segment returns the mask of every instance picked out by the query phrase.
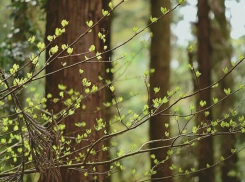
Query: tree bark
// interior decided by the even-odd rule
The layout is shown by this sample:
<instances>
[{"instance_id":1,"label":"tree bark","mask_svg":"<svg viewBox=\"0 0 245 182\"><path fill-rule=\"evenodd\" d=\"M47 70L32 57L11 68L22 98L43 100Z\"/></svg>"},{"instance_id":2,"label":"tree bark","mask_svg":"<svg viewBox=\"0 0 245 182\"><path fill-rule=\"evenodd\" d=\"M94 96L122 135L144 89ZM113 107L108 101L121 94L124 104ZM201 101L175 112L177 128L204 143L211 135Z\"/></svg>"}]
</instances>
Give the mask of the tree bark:
<instances>
[{"instance_id":1,"label":"tree bark","mask_svg":"<svg viewBox=\"0 0 245 182\"><path fill-rule=\"evenodd\" d=\"M210 8L207 0L198 0L198 21L197 25L198 51L198 68L201 74L199 78L199 83L200 88L204 88L211 85L211 46L210 37L211 33L209 16ZM205 138L198 142L197 150L198 152L198 169L206 168L207 164L211 165L214 163L213 158L214 151L213 148L213 140L212 137ZM199 182L214 182L215 178L214 177L213 167L202 171L198 173ZM198 109L200 100L206 101L207 106L211 106L211 90L209 89L204 92L200 93L197 100L197 107ZM209 117L205 117L203 113L198 114L197 119L197 125L202 127L204 123L210 123L212 119L212 112L210 111Z\"/></svg>"},{"instance_id":2,"label":"tree bark","mask_svg":"<svg viewBox=\"0 0 245 182\"><path fill-rule=\"evenodd\" d=\"M88 0L78 1L72 3L67 0L58 1L52 0L47 0L47 13L46 36L53 35L56 28L61 27L60 23L64 19L70 22L66 28L66 32L59 37L58 37L53 46L57 44L60 50L62 44L69 44L73 41L88 29L86 22L92 20L95 24L102 16L102 1L92 1ZM103 130L97 131L93 128L97 123L96 119L100 118L104 119L104 112L101 110L97 111L97 107L102 108L105 100L105 92L102 88L102 90L83 98L81 104L86 106L86 110L81 107L73 114L62 121L66 126L64 132L64 136L75 137L79 134L84 134L86 129L91 129L92 131L88 138L77 145L74 140L69 146L74 146L74 150L83 148L104 135ZM94 63L84 63L68 69L65 69L54 74L47 76L46 81L46 94L52 93L53 98L59 98L59 91L57 84L62 84L67 86L67 90L72 89L84 95L84 87L81 82L83 78L87 78L94 85L96 85L100 88L103 84L98 78L99 74L102 78L105 74L105 64L98 62ZM106 175L109 168L109 166L104 165L96 167L96 172L101 173L106 173L103 175L99 175L97 180L92 179L95 175L88 173L87 177L84 176L84 171L73 170L66 168L61 168L61 173L63 182L103 181L107 181ZM103 43L98 37L98 33L103 27L96 26L91 33L88 34L76 43L73 47L74 48L73 53L81 53L88 52L91 45L95 45L96 51L101 52L103 49ZM46 69L46 73L50 73L62 67L62 62L66 62L67 66L84 60L84 55L81 56L70 57L63 59L57 59L50 64ZM108 152L102 152L102 143L100 143L93 148L98 152L93 157L90 153L89 161L102 161L108 158ZM48 102L48 109L54 113L56 113L64 109L64 105L60 103L56 103ZM86 127L82 128L82 129L75 126L75 122L82 122L86 122ZM68 157L73 159L78 156L78 152L77 152ZM85 70L81 77L79 73L79 69ZM85 56L90 57L95 54L90 53ZM49 59L49 54L47 50L46 54L46 58ZM86 155L86 150L80 151L81 152ZM89 172L94 170L89 168ZM83 161L82 157L79 162ZM91 61L97 61L95 59Z\"/></svg>"},{"instance_id":3,"label":"tree bark","mask_svg":"<svg viewBox=\"0 0 245 182\"><path fill-rule=\"evenodd\" d=\"M153 34L151 42L150 53L150 68L154 68L155 72L150 75L150 95L153 96L154 94L153 87L160 87L160 93L157 94L156 97L163 98L167 95L167 92L170 88L169 84L170 74L170 38L171 36L170 31L171 15L167 15L160 20L159 19L157 24L154 24L150 27ZM170 128L166 129L165 124L169 124L169 118L159 115L150 118L150 140L162 139L166 138L165 131L170 131ZM170 158L160 165L158 165L155 169L157 173L152 176L152 180L155 181L173 182L172 178L167 179L163 179L153 180L155 178L160 178L172 175L172 173L169 167L170 167L172 163ZM162 14L159 8L164 7L170 9L170 0L151 0L151 15L154 17L158 17ZM155 155L156 159L161 162L166 159L167 155L167 149L159 149L150 153ZM171 144L168 142L155 142L150 144L150 148L154 148L163 146ZM153 160L151 160L151 167L154 167L155 165ZM166 103L161 109L162 109L168 106Z\"/></svg>"},{"instance_id":4,"label":"tree bark","mask_svg":"<svg viewBox=\"0 0 245 182\"><path fill-rule=\"evenodd\" d=\"M232 46L230 42L230 33L231 27L227 19L225 14L226 10L225 4L225 0L219 0L215 1L212 1L211 5L211 9L215 16L212 25L212 44L213 50L216 54L211 56L213 60L212 63L215 70L221 70L216 73L217 77L221 78L224 74L221 68L230 67L231 63L232 51ZM236 173L237 169L236 165L237 159L236 153L233 157L226 160L221 164L221 174L222 182L236 182L240 181L236 175L229 175L230 170ZM221 143L220 144L220 152L222 156L226 157L231 155L231 149L235 149L236 137L235 135L228 135L226 136L220 136L217 142ZM222 101L222 107L216 107L214 113L218 113L216 117L222 116L235 106L235 97L234 95ZM233 91L234 81L234 77L232 72L225 80L221 82L219 88L219 92L216 92L216 97L221 98L225 96L224 91L222 90L229 88ZM221 129L222 131L227 132L230 130L228 129Z\"/></svg>"}]
</instances>

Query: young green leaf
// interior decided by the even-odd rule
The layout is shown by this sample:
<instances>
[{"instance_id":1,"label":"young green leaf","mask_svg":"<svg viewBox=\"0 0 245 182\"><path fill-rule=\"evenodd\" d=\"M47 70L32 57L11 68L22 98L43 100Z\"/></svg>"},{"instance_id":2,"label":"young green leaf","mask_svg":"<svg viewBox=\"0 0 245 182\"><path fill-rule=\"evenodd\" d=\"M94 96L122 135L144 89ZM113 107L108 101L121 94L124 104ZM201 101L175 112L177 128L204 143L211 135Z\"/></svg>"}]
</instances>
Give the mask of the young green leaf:
<instances>
[{"instance_id":1,"label":"young green leaf","mask_svg":"<svg viewBox=\"0 0 245 182\"><path fill-rule=\"evenodd\" d=\"M93 25L93 21L91 19L90 21L86 21L87 26L91 28Z\"/></svg>"},{"instance_id":2,"label":"young green leaf","mask_svg":"<svg viewBox=\"0 0 245 182\"><path fill-rule=\"evenodd\" d=\"M153 23L157 21L157 18L156 17L152 17L151 15L150 20L152 23Z\"/></svg>"},{"instance_id":3,"label":"young green leaf","mask_svg":"<svg viewBox=\"0 0 245 182\"><path fill-rule=\"evenodd\" d=\"M223 67L223 71L226 75L228 72L228 68L226 66L224 69Z\"/></svg>"},{"instance_id":4,"label":"young green leaf","mask_svg":"<svg viewBox=\"0 0 245 182\"><path fill-rule=\"evenodd\" d=\"M155 94L159 92L160 90L160 88L158 87L154 87L154 89L153 89L155 93Z\"/></svg>"},{"instance_id":5,"label":"young green leaf","mask_svg":"<svg viewBox=\"0 0 245 182\"><path fill-rule=\"evenodd\" d=\"M137 33L139 28L136 26L134 26L133 29L134 32Z\"/></svg>"},{"instance_id":6,"label":"young green leaf","mask_svg":"<svg viewBox=\"0 0 245 182\"><path fill-rule=\"evenodd\" d=\"M69 22L65 20L62 20L61 23L62 27L63 27L67 26Z\"/></svg>"},{"instance_id":7,"label":"young green leaf","mask_svg":"<svg viewBox=\"0 0 245 182\"><path fill-rule=\"evenodd\" d=\"M102 10L102 15L105 16L109 16L109 12L103 9Z\"/></svg>"},{"instance_id":8,"label":"young green leaf","mask_svg":"<svg viewBox=\"0 0 245 182\"><path fill-rule=\"evenodd\" d=\"M231 91L231 89L229 87L228 89L224 89L224 91L226 95L230 95Z\"/></svg>"},{"instance_id":9,"label":"young green leaf","mask_svg":"<svg viewBox=\"0 0 245 182\"><path fill-rule=\"evenodd\" d=\"M113 6L111 1L108 5L109 6L111 10L113 10Z\"/></svg>"},{"instance_id":10,"label":"young green leaf","mask_svg":"<svg viewBox=\"0 0 245 182\"><path fill-rule=\"evenodd\" d=\"M91 52L95 51L95 46L93 45L91 45L89 49L90 53Z\"/></svg>"},{"instance_id":11,"label":"young green leaf","mask_svg":"<svg viewBox=\"0 0 245 182\"><path fill-rule=\"evenodd\" d=\"M201 76L201 73L198 71L196 71L196 76L197 78Z\"/></svg>"},{"instance_id":12,"label":"young green leaf","mask_svg":"<svg viewBox=\"0 0 245 182\"><path fill-rule=\"evenodd\" d=\"M73 48L69 47L67 50L67 52L69 55L72 54L73 50Z\"/></svg>"},{"instance_id":13,"label":"young green leaf","mask_svg":"<svg viewBox=\"0 0 245 182\"><path fill-rule=\"evenodd\" d=\"M33 36L29 38L28 41L28 42L33 43L35 40L35 36Z\"/></svg>"},{"instance_id":14,"label":"young green leaf","mask_svg":"<svg viewBox=\"0 0 245 182\"><path fill-rule=\"evenodd\" d=\"M165 14L169 12L170 11L166 8L164 7L160 7L162 8L160 9L163 14Z\"/></svg>"}]
</instances>

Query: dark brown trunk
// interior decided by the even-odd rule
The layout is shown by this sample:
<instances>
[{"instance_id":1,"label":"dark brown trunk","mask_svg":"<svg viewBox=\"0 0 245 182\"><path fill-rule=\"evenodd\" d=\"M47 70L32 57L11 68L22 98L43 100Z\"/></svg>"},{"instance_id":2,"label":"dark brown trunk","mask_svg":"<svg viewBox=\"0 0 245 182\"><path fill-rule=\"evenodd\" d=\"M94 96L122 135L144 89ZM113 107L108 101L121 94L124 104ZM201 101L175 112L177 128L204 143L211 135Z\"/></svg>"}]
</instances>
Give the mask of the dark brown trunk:
<instances>
[{"instance_id":1,"label":"dark brown trunk","mask_svg":"<svg viewBox=\"0 0 245 182\"><path fill-rule=\"evenodd\" d=\"M153 87L160 87L160 93L157 94L156 97L163 98L167 95L167 91L169 90L170 66L170 30L171 16L167 15L162 19L158 21L158 23L151 26L151 30L153 34L150 50L151 57L150 64L150 68L154 68L155 72L150 77L150 96L154 95ZM150 121L150 140L155 140L165 138L165 131L169 132L170 128L166 129L165 124L169 122L169 118L159 115L151 118ZM154 17L159 17L161 14L160 7L164 7L170 9L170 0L151 0L151 15ZM170 167L172 163L170 158L156 168L155 169L157 173L151 177L154 178L160 178L172 175L172 173L169 167ZM166 159L167 155L167 149L161 149L156 150L150 153L155 155L155 156L158 161L162 161ZM154 148L163 146L171 144L168 142L155 142L150 144L150 148ZM165 179L153 180L156 181L173 182L172 178ZM153 159L151 162L151 167L155 166ZM161 109L168 106L166 103Z\"/></svg>"},{"instance_id":2,"label":"dark brown trunk","mask_svg":"<svg viewBox=\"0 0 245 182\"><path fill-rule=\"evenodd\" d=\"M211 85L211 52L210 33L211 35L209 14L210 10L209 5L207 0L198 0L198 22L197 27L198 31L197 35L198 39L198 68L202 75L199 78L200 88L204 88ZM213 147L213 141L212 137L210 137L200 141L198 144L198 169L206 168L207 164L212 165L213 163L213 156L214 152ZM214 175L213 168L209 168L198 173L199 182L214 182ZM209 89L204 92L198 95L197 103L201 100L206 101L207 106L211 105L211 90ZM207 117L204 116L204 113L199 114L197 117L197 125L202 126L201 123L210 123L212 119L212 114L210 110L210 115ZM199 107L197 104L197 109Z\"/></svg>"},{"instance_id":3,"label":"dark brown trunk","mask_svg":"<svg viewBox=\"0 0 245 182\"><path fill-rule=\"evenodd\" d=\"M69 44L88 29L86 22L92 20L95 24L102 16L102 1L92 1L88 0L78 1L72 3L67 0L58 1L50 0L47 3L47 15L46 36L54 34L55 28L60 27L60 24L63 19L69 21L69 25L67 26L65 34L57 38L56 44L60 46L62 44ZM104 120L104 112L100 111L97 111L97 107L102 108L105 100L105 94L103 90L82 99L81 106L86 104L86 109L84 110L80 108L76 110L74 115L70 116L63 120L63 122L66 126L64 133L65 136L73 137L77 137L78 134L84 134L86 129L92 129L92 132L87 139L78 144L72 141L71 145L75 145L75 149L78 149L90 144L103 135L103 130L96 132L93 127L97 124L96 119L103 118ZM84 86L82 86L81 82L83 78L87 78L93 85L97 85L99 88L104 84L98 79L98 75L105 76L105 64L97 62L98 63L84 63L68 69L63 70L46 77L46 94L51 93L54 98L59 98L59 90L57 85L60 84L66 85L68 90L71 89L85 95L84 90ZM98 37L98 33L103 27L96 26L91 33L88 34L76 43L73 47L74 49L73 53L80 53L87 52L91 45L95 45L96 51L101 52L103 47L101 40ZM71 182L94 181L93 177L96 176L89 173L88 177L84 177L84 171L73 170L66 168L62 168L61 171L63 182ZM46 73L50 73L62 67L62 62L70 65L78 62L84 60L84 55L80 55L82 56L70 57L63 59L58 59L52 62L46 69ZM94 147L95 151L98 151L96 155L89 157L89 161L102 161L108 158L108 152L99 152L102 148L102 142ZM56 113L64 109L64 105L60 103L56 103L49 102L48 109ZM108 166L104 165L96 167L96 172L101 173L108 171ZM75 126L75 122L82 122L86 122L86 127L81 129ZM106 172L105 175L98 175L98 181L106 181ZM75 153L68 157L74 159L79 153ZM80 69L84 70L84 73L80 77L79 70ZM79 152L86 154L86 149ZM87 57L94 55L90 53ZM48 60L48 50L46 57ZM89 172L94 171L89 168ZM97 61L95 59L91 61Z\"/></svg>"},{"instance_id":4,"label":"dark brown trunk","mask_svg":"<svg viewBox=\"0 0 245 182\"><path fill-rule=\"evenodd\" d=\"M214 13L215 17L212 23L212 44L213 50L216 54L212 55L212 59L213 59L212 63L215 70L221 70L216 73L217 77L221 78L224 74L221 68L230 67L231 63L232 51L232 47L230 37L230 31L231 27L225 16L226 9L225 4L225 0L218 0L216 1L212 1L211 6L212 12ZM225 160L221 165L221 174L222 182L236 182L240 181L236 175L230 175L229 172L232 171L237 172L236 164L237 160L237 155L235 155L227 160ZM221 143L220 144L220 155L227 157L231 154L231 149L235 148L236 139L235 135L228 135L226 136L220 136L217 142ZM218 107L214 108L214 113L218 114L214 117L220 117L222 116L235 106L234 101L235 103L235 96L233 95L226 99L222 103L222 107ZM234 85L234 77L232 73L224 80L220 83L219 90L216 94L215 97L221 98L225 96L223 90L228 88L232 88ZM228 133L229 129L220 129Z\"/></svg>"}]
</instances>

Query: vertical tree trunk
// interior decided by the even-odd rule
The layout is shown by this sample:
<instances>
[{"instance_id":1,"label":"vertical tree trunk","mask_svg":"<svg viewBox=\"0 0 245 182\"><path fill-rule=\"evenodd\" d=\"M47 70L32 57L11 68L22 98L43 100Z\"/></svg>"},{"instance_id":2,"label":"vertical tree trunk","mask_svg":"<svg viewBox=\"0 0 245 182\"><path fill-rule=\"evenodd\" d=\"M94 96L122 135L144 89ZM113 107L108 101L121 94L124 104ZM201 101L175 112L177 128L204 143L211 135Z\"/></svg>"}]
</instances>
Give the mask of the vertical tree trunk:
<instances>
[{"instance_id":1,"label":"vertical tree trunk","mask_svg":"<svg viewBox=\"0 0 245 182\"><path fill-rule=\"evenodd\" d=\"M154 95L153 87L160 87L160 93L156 97L162 98L167 95L167 91L169 90L170 66L170 36L171 38L170 30L171 16L167 15L162 19L158 21L158 23L151 26L151 30L153 34L150 50L150 68L154 68L155 72L150 77L150 95ZM169 123L169 118L161 116L162 115L158 115L150 119L150 140L155 140L165 138L165 131L169 131L169 127L167 130L164 124ZM171 3L170 5L170 0L151 0L151 15L154 17L159 17L161 14L160 8L163 7L170 9ZM155 178L159 178L168 176L173 174L172 173L169 167L171 166L171 159L169 159L154 169L158 172L151 177ZM155 155L155 156L158 161L162 161L166 159L167 153L166 155L168 149L161 149L156 151L150 152ZM171 143L165 142L155 142L150 144L150 147L153 148L160 147ZM167 179L161 179L155 181L173 182L172 178ZM155 166L153 159L151 162L151 167ZM163 109L163 107L167 107L167 104L160 108Z\"/></svg>"},{"instance_id":2,"label":"vertical tree trunk","mask_svg":"<svg viewBox=\"0 0 245 182\"><path fill-rule=\"evenodd\" d=\"M211 48L210 37L211 35L209 14L210 10L209 5L207 0L198 0L198 22L197 27L198 31L197 35L198 39L198 68L202 75L199 77L200 89L211 85ZM198 169L206 168L206 164L213 165L213 152L214 154L213 145L213 139L210 137L205 139L198 142ZM213 167L202 171L198 173L199 182L214 182L214 176ZM209 89L204 92L198 95L197 103L201 100L206 101L207 106L211 105L211 90ZM206 118L203 113L198 114L197 119L197 125L200 127L202 123L209 123L212 119L212 114L210 110L210 115ZM197 109L199 107L197 104Z\"/></svg>"},{"instance_id":3,"label":"vertical tree trunk","mask_svg":"<svg viewBox=\"0 0 245 182\"><path fill-rule=\"evenodd\" d=\"M54 34L55 28L60 27L60 24L63 19L69 21L69 25L67 26L65 34L58 38L55 44L59 45L64 44L69 44L88 29L86 22L92 20L95 24L102 16L102 1L100 0L96 1L84 0L73 2L66 0L59 1L51 0L47 0L47 13L46 36ZM104 89L98 92L90 95L82 100L81 105L86 105L86 109L84 110L80 108L76 110L74 115L70 116L63 121L66 126L64 132L64 136L77 137L78 134L84 134L85 129L92 129L92 132L86 140L78 144L77 145L74 141L71 143L72 147L75 143L75 149L79 149L89 144L99 138L103 135L103 130L99 131L100 132L94 130L94 126L97 125L97 118L104 118L104 113L101 111L97 111L97 107L102 108L105 97ZM99 74L102 78L105 74L105 64L97 62L98 63L88 63L80 64L72 68L63 70L46 77L46 94L51 93L54 98L59 98L59 90L57 85L60 84L66 85L68 90L72 89L85 95L84 88L81 83L82 78L87 78L91 83L96 85L100 88L103 84L98 78ZM99 26L96 26L95 29L80 40L73 46L74 50L73 53L80 53L87 52L91 45L95 45L96 51L101 52L103 47L101 41L98 37L98 32L101 30ZM61 170L63 182L97 181L93 179L94 175L88 174L88 177L84 178L84 172L63 168ZM84 60L84 55L72 57L62 59L58 59L51 63L46 69L46 73L50 73L62 67L61 62L65 62L70 65L78 62ZM108 157L108 153L99 151L102 147L102 144L98 144L94 149L99 152L94 156L89 158L89 161L102 161ZM48 109L56 113L62 110L65 107L60 103L50 103L48 105ZM104 165L96 167L96 172L102 173L108 171L108 166ZM75 126L75 122L82 122L86 122L86 127L81 129ZM98 181L107 181L103 178L107 175L98 175ZM79 69L85 70L81 77L79 73ZM78 153L73 153L71 158L78 156ZM86 156L86 150L82 151ZM90 53L87 57L94 55ZM47 60L49 56L47 50ZM92 167L89 171L93 171Z\"/></svg>"},{"instance_id":4,"label":"vertical tree trunk","mask_svg":"<svg viewBox=\"0 0 245 182\"><path fill-rule=\"evenodd\" d=\"M105 44L107 45L107 50L110 50L111 48L111 25L112 15L108 17L101 23L101 27L103 28L104 32L106 35L106 40ZM104 114L105 122L108 124L106 128L108 132L109 130L110 132L110 128L109 121L110 121L112 117L112 113L111 108L106 108L104 112ZM112 96L110 89L109 91L109 87L106 87L104 91L105 91L105 97L104 102L111 102L113 98L113 94ZM112 72L106 73L104 71L104 79L105 79L103 83L106 84L107 84L108 81L113 81L113 74ZM112 57L112 52L110 51L105 54L104 59L106 61L110 61ZM102 0L102 5L103 9L108 9L108 5L111 0ZM109 151L105 151L106 154L105 155L104 160L108 160L111 158L110 153ZM107 68L111 69L112 68L112 64L111 62L107 62L106 64L105 62L105 66L106 70ZM104 182L111 182L111 176L107 176L103 181ZM106 146L109 146L110 139L104 142L105 147ZM109 166L108 169L109 171Z\"/></svg>"},{"instance_id":5,"label":"vertical tree trunk","mask_svg":"<svg viewBox=\"0 0 245 182\"><path fill-rule=\"evenodd\" d=\"M212 1L211 5L211 9L215 16L212 26L212 44L213 50L216 54L212 56L213 61L212 62L214 66L215 70L221 70L218 72L215 73L219 78L223 76L222 68L229 67L231 62L232 52L232 46L230 42L230 25L226 18L225 11L226 13L225 0L218 0L216 1ZM235 155L227 160L225 160L221 165L221 172L222 182L236 182L240 181L235 174L233 177L228 174L232 169L235 173L237 171L236 166L237 159L237 155ZM225 136L218 137L218 141L221 145L220 146L221 155L225 157L231 155L231 149L235 149L235 141L236 143L235 135L229 135ZM217 118L226 113L236 105L234 105L235 99L235 95L228 98L230 99L225 99L222 103L222 107L215 108L215 113L219 113L218 114ZM223 93L224 88L232 88L234 84L234 77L232 73L224 80L220 84L219 89L221 89L217 93L216 97L221 98L225 96L224 91ZM230 129L224 129L222 130L228 132Z\"/></svg>"}]
</instances>

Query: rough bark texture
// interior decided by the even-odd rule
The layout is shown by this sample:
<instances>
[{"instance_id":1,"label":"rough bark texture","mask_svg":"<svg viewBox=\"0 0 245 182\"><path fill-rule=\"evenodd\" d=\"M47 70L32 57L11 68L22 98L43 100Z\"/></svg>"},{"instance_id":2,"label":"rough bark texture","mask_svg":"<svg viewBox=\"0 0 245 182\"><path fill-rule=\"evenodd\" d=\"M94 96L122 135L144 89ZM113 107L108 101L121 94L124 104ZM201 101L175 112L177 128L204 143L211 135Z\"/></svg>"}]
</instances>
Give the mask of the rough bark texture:
<instances>
[{"instance_id":1,"label":"rough bark texture","mask_svg":"<svg viewBox=\"0 0 245 182\"><path fill-rule=\"evenodd\" d=\"M211 48L210 35L211 35L209 14L210 8L207 0L198 0L198 22L197 27L198 31L197 35L198 39L198 68L202 75L199 78L200 89L211 85ZM197 150L198 154L198 164L199 162L198 169L206 168L207 163L212 166L213 162L213 156L214 152L213 147L213 141L212 137L210 137L205 139L198 142ZM198 173L199 182L214 182L214 176L213 167L202 171ZM209 89L204 92L198 95L197 103L201 100L206 101L208 107L211 103L211 90ZM204 113L199 114L197 117L197 125L201 125L203 123L209 123L212 119L212 114L210 110L210 115L207 117L204 116ZM197 109L199 107L197 104Z\"/></svg>"},{"instance_id":2,"label":"rough bark texture","mask_svg":"<svg viewBox=\"0 0 245 182\"><path fill-rule=\"evenodd\" d=\"M66 29L66 33L59 37L55 43L60 46L62 44L68 44L72 42L80 35L87 30L88 26L86 25L86 21L92 20L95 24L102 16L101 12L102 8L102 0L95 1L87 0L82 0L71 3L71 1L65 0L55 1L57 0L47 0L47 15L46 36L54 34L55 28L60 27L60 22L64 19L70 22ZM104 113L101 111L96 111L98 107L102 108L105 97L104 89L83 99L81 105L86 105L86 109L79 108L75 113L75 114L65 119L64 122L66 126L64 133L65 136L74 137L85 132L85 129L92 129L92 133L88 137L89 141L83 141L79 144L75 145L75 149L81 148L89 144L99 138L103 135L103 131L99 132L95 132L94 127L97 123L96 118L104 118ZM46 78L46 94L51 93L54 98L59 98L59 91L57 85L60 84L66 85L68 90L71 88L85 95L84 88L81 83L82 78L86 78L94 84L100 87L104 84L98 79L98 75L105 76L105 63L83 63L71 68L63 70L51 75ZM97 51L102 52L102 43L98 37L98 33L104 26L96 26L95 29L80 40L73 46L74 49L73 53L80 53L87 52L91 45L95 45ZM61 168L61 173L63 182L76 182L93 181L93 174L85 178L82 172L65 168ZM80 56L56 60L47 67L46 73L52 72L62 67L61 62L65 62L70 65L78 62L84 60L84 55ZM103 161L108 157L108 153L99 151L95 156L89 157L89 161ZM48 105L48 109L56 113L64 108L63 104L57 103L55 104L51 102ZM96 167L98 173L100 173L108 171L108 166L104 165ZM86 127L81 129L82 128L75 127L74 122L86 122ZM109 178L103 178L107 175L99 175L98 181L107 181ZM102 144L100 143L94 148L96 151L101 150ZM81 77L79 73L79 69L85 70ZM79 154L77 153L72 154L72 159ZM87 54L88 58L95 54ZM86 150L81 152L86 154ZM46 56L48 59L48 50ZM71 145L76 144L73 141ZM93 171L91 167L90 171Z\"/></svg>"},{"instance_id":3,"label":"rough bark texture","mask_svg":"<svg viewBox=\"0 0 245 182\"><path fill-rule=\"evenodd\" d=\"M225 4L225 0L215 0L217 1L212 1L211 5L211 9L215 16L215 17L212 23L212 43L213 51L216 53L212 55L212 62L213 66L216 71L217 77L222 77L224 73L223 74L222 68L229 67L231 62L232 52L232 47L230 37L230 31L231 27L225 15L226 9ZM235 155L229 159L224 161L221 165L221 172L222 182L236 182L241 181L235 176L230 176L229 173L232 169L235 173L237 170L236 165L237 159L237 155ZM219 137L217 142L221 143L220 147L221 155L225 157L231 155L231 149L234 149L235 147L236 138L235 135L228 135ZM216 117L222 116L235 106L234 101L235 103L235 96L232 96L222 102L222 107L218 107L214 108L215 113L217 113ZM224 81L220 83L219 92L216 92L216 97L221 98L225 96L224 92L224 88L231 88L231 91L234 84L234 77L232 72ZM230 129L224 129L222 130L228 132Z\"/></svg>"},{"instance_id":4,"label":"rough bark texture","mask_svg":"<svg viewBox=\"0 0 245 182\"><path fill-rule=\"evenodd\" d=\"M158 21L158 23L151 26L151 30L153 34L150 50L150 68L154 68L155 72L150 77L150 95L154 95L153 87L161 87L160 93L155 96L162 98L167 95L167 91L169 90L170 64L170 30L171 16L167 15L162 19ZM165 138L165 132L170 130L165 128L165 123L169 123L169 118L159 115L150 119L150 140L155 140ZM154 17L159 17L161 14L160 7L165 7L170 9L170 0L151 0L151 15ZM159 178L168 176L172 174L171 170L169 168L171 165L171 159L169 159L165 162L154 169L158 172L151 178ZM167 153L166 155L168 149L159 149L161 150L156 150L150 153L155 155L158 161L162 161L166 159ZM170 144L167 142L155 142L150 144L150 147L153 148L164 146ZM168 179L159 179L155 181L173 182L172 178ZM154 162L151 160L151 167L155 166ZM166 103L161 109L168 106Z\"/></svg>"}]
</instances>

